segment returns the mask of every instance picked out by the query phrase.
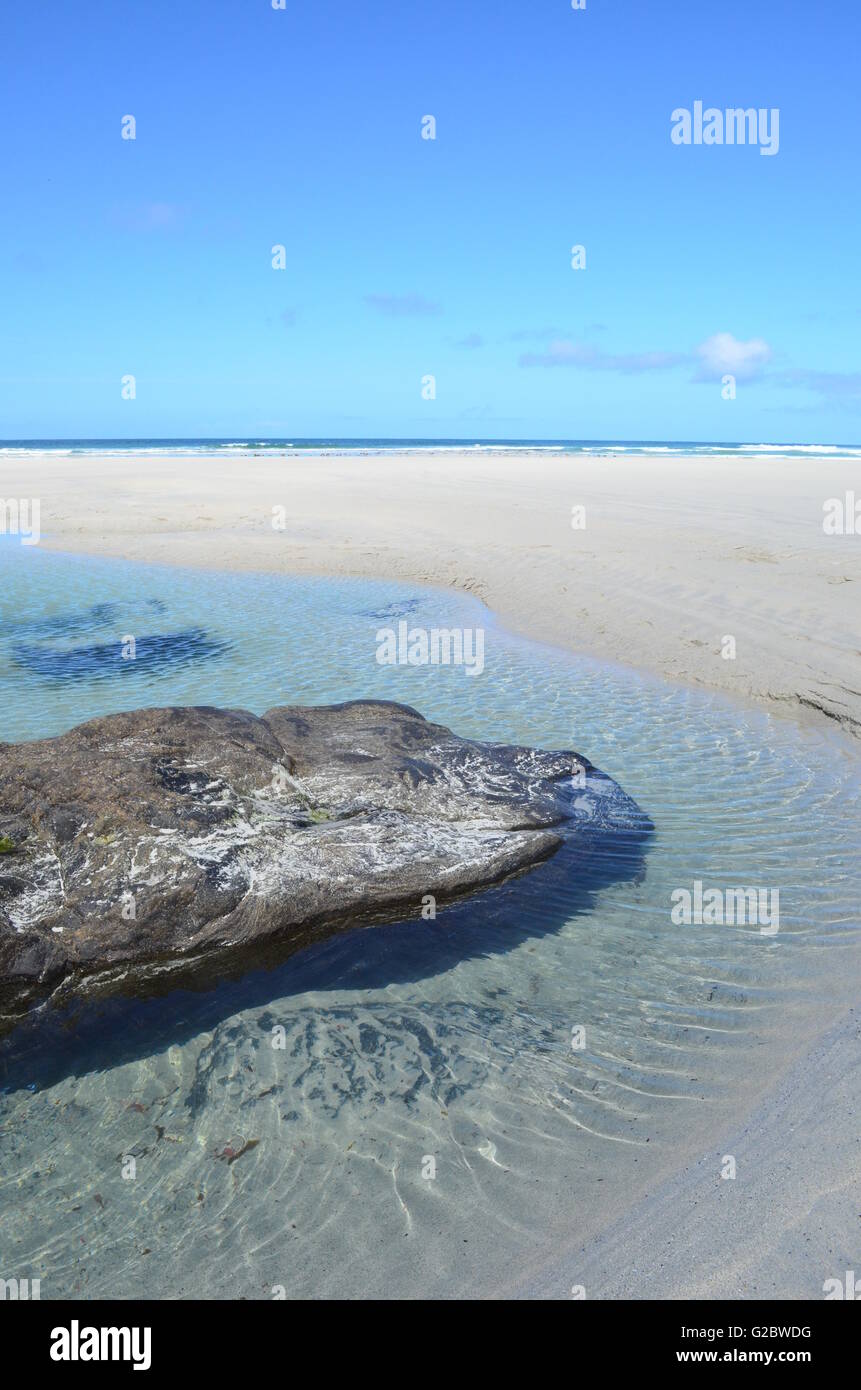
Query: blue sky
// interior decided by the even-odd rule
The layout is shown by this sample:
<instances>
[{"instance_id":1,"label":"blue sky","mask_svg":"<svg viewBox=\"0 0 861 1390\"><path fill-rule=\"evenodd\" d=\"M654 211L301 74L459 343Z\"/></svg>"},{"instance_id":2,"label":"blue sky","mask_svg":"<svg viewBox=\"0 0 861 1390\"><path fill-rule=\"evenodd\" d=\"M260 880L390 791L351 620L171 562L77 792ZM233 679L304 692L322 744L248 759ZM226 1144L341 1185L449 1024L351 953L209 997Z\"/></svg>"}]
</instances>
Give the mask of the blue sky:
<instances>
[{"instance_id":1,"label":"blue sky","mask_svg":"<svg viewBox=\"0 0 861 1390\"><path fill-rule=\"evenodd\" d=\"M0 140L4 201L0 230L0 437L364 436L707 439L861 443L858 54L861 20L856 0L725 0L710 6L683 0L590 0L577 12L567 0L372 0L290 0L278 11L266 0L87 0L86 4L5 0L0 13ZM768 157L755 145L674 145L670 114L699 100L709 107L779 108L779 152ZM572 245L586 246L586 269L571 270ZM421 139L422 116L436 117L436 140ZM273 270L271 247L286 246L286 270ZM723 399L721 376L736 375L736 399ZM136 399L122 400L121 377L135 376ZM135 116L136 140L121 139L123 116ZM435 376L436 399L421 398L425 376Z\"/></svg>"}]
</instances>

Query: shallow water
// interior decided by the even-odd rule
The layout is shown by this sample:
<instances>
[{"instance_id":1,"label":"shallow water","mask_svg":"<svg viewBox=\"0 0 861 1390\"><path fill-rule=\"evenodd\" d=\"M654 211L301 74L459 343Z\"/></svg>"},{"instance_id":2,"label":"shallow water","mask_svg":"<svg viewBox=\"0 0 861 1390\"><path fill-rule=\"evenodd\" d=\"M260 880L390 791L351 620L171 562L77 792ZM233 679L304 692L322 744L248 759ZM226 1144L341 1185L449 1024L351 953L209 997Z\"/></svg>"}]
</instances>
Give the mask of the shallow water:
<instances>
[{"instance_id":1,"label":"shallow water","mask_svg":"<svg viewBox=\"0 0 861 1390\"><path fill-rule=\"evenodd\" d=\"M0 1277L40 1278L42 1296L444 1296L505 1290L562 1243L575 1249L599 1223L744 1110L856 990L861 849L858 763L844 742L743 707L520 641L500 629L481 605L461 595L385 582L301 580L188 572L47 554L0 540L0 739L50 736L94 715L144 705L203 703L251 708L372 697L400 699L467 736L577 749L617 779L656 823L642 864L608 863L604 877L581 880L574 865L558 859L522 879L422 920L343 934L287 961L211 990L110 1003L17 1032L0 1045ZM486 668L379 666L375 633L405 616L413 627L484 627ZM708 886L779 888L780 931L765 936L754 926L674 926L671 893L700 879ZM122 660L122 643L138 638L137 659ZM585 1029L584 1047L571 1047L575 1028Z\"/></svg>"}]
</instances>

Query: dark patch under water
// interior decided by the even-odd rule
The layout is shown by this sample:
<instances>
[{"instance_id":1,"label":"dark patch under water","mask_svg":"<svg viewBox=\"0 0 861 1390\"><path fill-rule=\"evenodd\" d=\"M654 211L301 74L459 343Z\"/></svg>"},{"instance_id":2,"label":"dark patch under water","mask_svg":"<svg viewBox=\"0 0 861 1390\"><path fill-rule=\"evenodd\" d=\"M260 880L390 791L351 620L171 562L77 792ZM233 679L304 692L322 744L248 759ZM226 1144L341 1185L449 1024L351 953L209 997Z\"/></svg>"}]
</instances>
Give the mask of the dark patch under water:
<instances>
[{"instance_id":1,"label":"dark patch under water","mask_svg":"<svg viewBox=\"0 0 861 1390\"><path fill-rule=\"evenodd\" d=\"M103 679L132 672L182 667L230 651L230 644L210 637L203 628L192 628L177 633L153 634L136 639L135 659L123 658L124 644L119 641L63 649L29 644L17 644L12 650L12 658L17 665L49 681L70 681L86 679Z\"/></svg>"},{"instance_id":2,"label":"dark patch under water","mask_svg":"<svg viewBox=\"0 0 861 1390\"><path fill-rule=\"evenodd\" d=\"M98 631L106 626L124 623L130 627L131 621L128 606L115 602L99 602L82 611L35 619L4 620L4 630L23 636L68 636ZM161 615L168 611L162 600L151 598L142 605L144 611Z\"/></svg>"},{"instance_id":3,"label":"dark patch under water","mask_svg":"<svg viewBox=\"0 0 861 1390\"><path fill-rule=\"evenodd\" d=\"M420 605L420 601L417 597L391 603L378 609L372 610L360 610L358 616L369 618L378 621L388 621L405 617L415 611Z\"/></svg>"}]
</instances>

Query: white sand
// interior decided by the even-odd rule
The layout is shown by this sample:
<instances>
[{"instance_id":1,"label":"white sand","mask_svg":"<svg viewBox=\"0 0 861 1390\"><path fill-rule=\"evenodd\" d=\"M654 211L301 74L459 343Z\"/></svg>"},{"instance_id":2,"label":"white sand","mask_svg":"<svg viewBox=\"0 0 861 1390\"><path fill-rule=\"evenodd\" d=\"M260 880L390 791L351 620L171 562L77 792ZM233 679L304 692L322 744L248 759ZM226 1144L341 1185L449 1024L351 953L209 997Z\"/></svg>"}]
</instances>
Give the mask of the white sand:
<instances>
[{"instance_id":1,"label":"white sand","mask_svg":"<svg viewBox=\"0 0 861 1390\"><path fill-rule=\"evenodd\" d=\"M459 587L479 596L511 626L531 637L689 682L838 720L856 734L861 730L861 658L858 629L861 535L826 535L822 504L856 486L858 463L821 456L789 461L775 457L684 459L650 456L577 457L543 453L479 453L469 450L434 454L158 457L2 456L0 497L39 497L45 545L168 563L297 573L393 577ZM572 506L585 506L586 529L572 529ZM285 509L286 530L272 529L274 507ZM724 637L735 638L735 659L720 655Z\"/></svg>"}]
</instances>

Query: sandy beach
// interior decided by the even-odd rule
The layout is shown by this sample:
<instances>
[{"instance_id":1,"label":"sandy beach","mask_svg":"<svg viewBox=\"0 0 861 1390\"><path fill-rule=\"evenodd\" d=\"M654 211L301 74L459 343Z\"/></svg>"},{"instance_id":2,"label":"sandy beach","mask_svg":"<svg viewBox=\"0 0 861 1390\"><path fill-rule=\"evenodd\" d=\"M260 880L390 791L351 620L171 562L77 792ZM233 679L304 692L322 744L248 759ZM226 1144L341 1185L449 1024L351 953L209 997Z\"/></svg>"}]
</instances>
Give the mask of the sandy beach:
<instances>
[{"instance_id":1,"label":"sandy beach","mask_svg":"<svg viewBox=\"0 0 861 1390\"><path fill-rule=\"evenodd\" d=\"M0 497L39 498L44 546L165 563L238 570L396 578L458 588L477 595L510 626L529 637L783 709L792 715L836 721L857 736L861 727L861 682L857 630L861 551L857 536L825 534L823 506L852 490L858 464L818 454L799 462L769 455L699 459L627 454L584 458L560 453L449 451L394 454L312 454L218 457L5 455L0 463Z\"/></svg>"},{"instance_id":2,"label":"sandy beach","mask_svg":"<svg viewBox=\"0 0 861 1390\"><path fill-rule=\"evenodd\" d=\"M5 454L0 465L0 497L39 499L42 548L221 571L397 579L464 591L481 599L504 624L527 637L651 673L677 684L714 689L820 729L823 749L856 756L861 717L856 588L861 572L857 536L825 533L822 505L853 490L854 462L819 456L800 461L765 455L748 459L439 450L432 452L213 456ZM480 1286L465 1286L460 1296L567 1298L582 1285L588 1298L816 1298L822 1282L855 1266L857 1231L846 1223L860 1174L855 1080L859 1063L858 1015L848 1007L856 956L847 949L833 1002L814 1001L796 1043L759 1077L755 1066L724 1104L696 1112L709 1137L653 1152L641 1176L606 1186L574 1240L562 1217L529 1263L511 1267L489 1255ZM725 1154L737 1159L743 1182L722 1182L719 1170ZM476 1249L483 1230L478 1213L465 1227Z\"/></svg>"}]
</instances>

